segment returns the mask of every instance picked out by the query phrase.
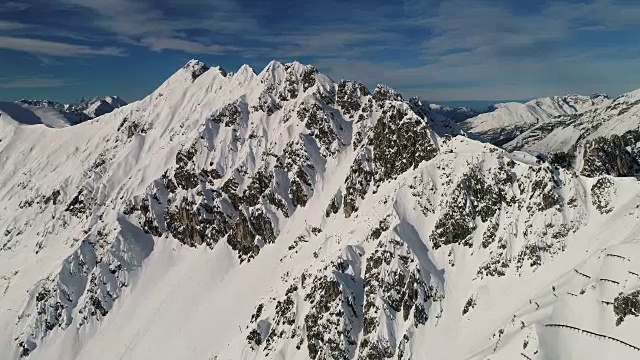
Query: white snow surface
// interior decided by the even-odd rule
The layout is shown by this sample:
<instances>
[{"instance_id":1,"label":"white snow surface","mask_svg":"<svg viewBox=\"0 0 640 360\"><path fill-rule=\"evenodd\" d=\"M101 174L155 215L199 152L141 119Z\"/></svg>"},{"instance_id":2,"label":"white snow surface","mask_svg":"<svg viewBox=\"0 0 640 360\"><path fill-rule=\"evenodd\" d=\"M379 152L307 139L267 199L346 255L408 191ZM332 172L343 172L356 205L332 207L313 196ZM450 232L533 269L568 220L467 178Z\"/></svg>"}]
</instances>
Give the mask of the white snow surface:
<instances>
[{"instance_id":1,"label":"white snow surface","mask_svg":"<svg viewBox=\"0 0 640 360\"><path fill-rule=\"evenodd\" d=\"M557 96L535 99L525 103L510 102L495 105L494 111L478 115L463 122L462 126L467 131L485 137L489 142L501 144L511 140L534 126L548 122L558 116L580 113L595 107L607 106L611 101L606 95L595 94L591 96L573 95Z\"/></svg>"},{"instance_id":2,"label":"white snow surface","mask_svg":"<svg viewBox=\"0 0 640 360\"><path fill-rule=\"evenodd\" d=\"M355 163L382 150L368 145L388 109L402 109L402 123L429 124L432 120L416 115L400 100L376 101L355 82L345 85L361 105L353 112L322 99L335 98L340 86L308 65L271 63L257 75L248 65L232 73L194 61L189 62L146 98L75 126L60 128L36 116L18 114L13 106L0 105L0 359L93 359L234 359L312 359L310 334L321 328L315 344L317 359L335 359L336 348L350 360L380 351L374 359L482 360L638 359L640 343L640 317L628 316L617 326L612 302L620 294L630 294L640 288L640 185L635 178L587 178L539 163L527 153L512 153L462 136L441 138L431 129L417 146L435 148L437 155L367 188L354 213L329 212L326 205L349 194ZM274 173L267 190L284 203L282 212L263 197L246 214L264 211L274 226L275 242L256 237L257 255L241 262L226 235L211 246L189 246L175 238L162 220L164 212L184 199L215 204L227 214L235 213L223 184L235 178L239 194L250 187L249 180L263 168ZM506 125L506 115L528 124L547 120L551 111L571 111L543 101L539 104L507 104L490 113L469 121L482 131ZM169 191L162 174L174 174L185 167L189 170L216 169L222 178L204 181L200 176L195 188ZM303 206L293 203L290 194L296 171L306 162L310 183L301 186L309 201ZM143 213L126 209L146 203L160 234L145 233ZM326 115L316 129L312 117L299 112L316 104ZM228 124L214 120L230 104L239 111ZM278 165L283 152L300 148L303 157ZM632 127L630 117L628 123L603 126L599 131L607 132ZM455 240L456 227L473 230L461 240ZM191 148L196 150L186 166L178 159ZM397 296L403 299L399 310L392 305ZM252 340L251 333L260 335L260 344ZM382 166L375 160L362 166Z\"/></svg>"}]
</instances>

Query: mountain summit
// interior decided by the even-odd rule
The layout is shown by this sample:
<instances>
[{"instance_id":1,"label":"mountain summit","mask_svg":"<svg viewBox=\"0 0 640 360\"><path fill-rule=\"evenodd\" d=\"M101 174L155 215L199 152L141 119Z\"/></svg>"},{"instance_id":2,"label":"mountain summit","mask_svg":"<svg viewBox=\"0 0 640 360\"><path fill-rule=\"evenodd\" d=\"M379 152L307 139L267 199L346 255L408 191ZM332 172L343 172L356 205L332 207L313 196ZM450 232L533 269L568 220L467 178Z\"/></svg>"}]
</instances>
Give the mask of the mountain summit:
<instances>
[{"instance_id":1,"label":"mountain summit","mask_svg":"<svg viewBox=\"0 0 640 360\"><path fill-rule=\"evenodd\" d=\"M146 98L89 121L59 129L41 126L24 126L2 116L0 126L0 310L0 359L401 359L632 359L639 354L640 249L637 241L640 187L636 180L597 174L590 178L522 152L512 152L458 135L453 124L443 133L445 118L434 119L431 107L415 97L407 101L393 89L380 85L372 92L359 81L334 81L309 64L272 62L257 75L248 65L233 73L192 60Z\"/></svg>"}]
</instances>

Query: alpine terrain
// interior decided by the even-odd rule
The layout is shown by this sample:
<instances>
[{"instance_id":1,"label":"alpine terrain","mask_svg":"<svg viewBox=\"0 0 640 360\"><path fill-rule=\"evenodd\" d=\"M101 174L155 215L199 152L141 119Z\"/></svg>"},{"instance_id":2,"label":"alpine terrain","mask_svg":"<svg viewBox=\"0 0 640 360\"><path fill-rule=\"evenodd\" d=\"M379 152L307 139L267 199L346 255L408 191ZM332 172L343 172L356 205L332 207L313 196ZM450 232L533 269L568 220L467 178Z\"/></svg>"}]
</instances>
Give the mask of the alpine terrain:
<instances>
[{"instance_id":1,"label":"alpine terrain","mask_svg":"<svg viewBox=\"0 0 640 360\"><path fill-rule=\"evenodd\" d=\"M58 102L47 100L21 100L14 103L8 102L0 102L0 116L8 117L17 122L28 124L43 124L49 127L64 127L78 124L83 122L111 112L117 108L127 105L125 101L116 96L108 96L103 98L82 99L76 103L70 104L63 104Z\"/></svg>"},{"instance_id":2,"label":"alpine terrain","mask_svg":"<svg viewBox=\"0 0 640 360\"><path fill-rule=\"evenodd\" d=\"M579 113L591 108L608 104L611 100L605 95L595 94L590 96L574 95L558 96L535 99L523 104L515 102L504 103L494 105L494 110L469 118L462 123L462 127L469 132L483 136L489 141L497 145L502 145L512 140L519 135L535 126L544 124L557 117Z\"/></svg>"},{"instance_id":3,"label":"alpine terrain","mask_svg":"<svg viewBox=\"0 0 640 360\"><path fill-rule=\"evenodd\" d=\"M445 117L457 123L462 122L470 118L476 117L482 113L491 111L495 110L493 108L489 108L482 112L479 112L468 107L454 107L436 104L431 104L429 105L433 115L440 115Z\"/></svg>"},{"instance_id":4,"label":"alpine terrain","mask_svg":"<svg viewBox=\"0 0 640 360\"><path fill-rule=\"evenodd\" d=\"M246 64L233 74L192 59L145 99L109 111L90 106L81 111L98 117L61 129L42 121L26 121L3 108L0 118L0 359L158 359L249 360L259 359L476 360L638 359L640 355L640 184L635 176L640 168L640 91L611 100L603 96L551 98L520 105L508 104L459 124L417 98L407 99L383 84L370 91L359 81L334 81L309 64L272 62L258 74ZM463 135L465 130L485 138L484 142Z\"/></svg>"}]
</instances>

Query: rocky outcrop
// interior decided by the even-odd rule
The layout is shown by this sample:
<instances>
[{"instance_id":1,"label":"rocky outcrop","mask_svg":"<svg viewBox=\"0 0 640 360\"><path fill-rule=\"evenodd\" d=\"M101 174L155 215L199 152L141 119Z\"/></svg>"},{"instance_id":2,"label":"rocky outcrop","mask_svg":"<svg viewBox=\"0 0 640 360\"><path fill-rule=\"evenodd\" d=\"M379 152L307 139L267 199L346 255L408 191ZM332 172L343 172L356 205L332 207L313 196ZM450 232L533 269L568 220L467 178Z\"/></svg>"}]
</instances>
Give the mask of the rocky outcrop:
<instances>
[{"instance_id":1,"label":"rocky outcrop","mask_svg":"<svg viewBox=\"0 0 640 360\"><path fill-rule=\"evenodd\" d=\"M617 317L616 322L616 326L621 325L625 318L629 316L633 316L636 317L640 316L640 291L637 290L628 294L621 294L615 298L613 306L614 312Z\"/></svg>"},{"instance_id":2,"label":"rocky outcrop","mask_svg":"<svg viewBox=\"0 0 640 360\"><path fill-rule=\"evenodd\" d=\"M640 148L636 147L640 139L640 131L629 131L621 135L613 135L608 138L601 137L586 142L584 146L582 175L593 177L603 175L618 176L636 176L640 175Z\"/></svg>"},{"instance_id":3,"label":"rocky outcrop","mask_svg":"<svg viewBox=\"0 0 640 360\"><path fill-rule=\"evenodd\" d=\"M444 297L442 280L438 278L438 274L429 273L424 269L434 269L433 264L427 264L428 260L412 251L402 239L392 234L382 235L374 252L368 257L364 277L365 293L363 329L359 350L359 359L383 359L395 357L403 359L405 342L409 341L413 332L409 330L399 339L399 334L392 336L385 331L393 322L407 323L414 328L425 325L431 316L440 316L442 309L438 304ZM411 226L401 223L400 227Z\"/></svg>"},{"instance_id":4,"label":"rocky outcrop","mask_svg":"<svg viewBox=\"0 0 640 360\"><path fill-rule=\"evenodd\" d=\"M351 168L345 184L344 208L345 216L348 217L358 209L357 202L366 195L372 183L377 186L386 181L392 180L409 169L416 168L420 163L432 159L438 152L436 145L432 142L432 135L425 121L410 110L408 105L386 104L378 120L363 141L363 145L359 149L358 154Z\"/></svg>"},{"instance_id":5,"label":"rocky outcrop","mask_svg":"<svg viewBox=\"0 0 640 360\"><path fill-rule=\"evenodd\" d=\"M362 108L364 99L371 94L367 88L362 83L343 80L337 84L336 101L337 106L342 110L345 115L351 116Z\"/></svg>"},{"instance_id":6,"label":"rocky outcrop","mask_svg":"<svg viewBox=\"0 0 640 360\"><path fill-rule=\"evenodd\" d=\"M143 261L153 250L153 240L125 219L120 219L118 229L100 229L93 231L81 240L75 251L63 261L59 272L51 274L36 285L29 293L29 302L20 315L17 326L22 329L16 340L22 357L28 356L48 334L58 328L64 330L75 323L81 328L93 319L99 321L107 315L125 287L129 286L129 280L134 272L141 267Z\"/></svg>"}]
</instances>

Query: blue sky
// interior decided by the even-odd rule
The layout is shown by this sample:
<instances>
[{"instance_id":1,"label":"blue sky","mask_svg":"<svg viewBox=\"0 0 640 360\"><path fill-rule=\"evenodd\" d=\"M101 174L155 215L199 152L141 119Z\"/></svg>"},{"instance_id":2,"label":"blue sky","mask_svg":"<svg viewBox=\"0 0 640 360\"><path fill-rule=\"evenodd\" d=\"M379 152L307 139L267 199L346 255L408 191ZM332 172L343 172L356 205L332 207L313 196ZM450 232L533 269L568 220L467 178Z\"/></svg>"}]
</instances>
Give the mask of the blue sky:
<instances>
[{"instance_id":1,"label":"blue sky","mask_svg":"<svg viewBox=\"0 0 640 360\"><path fill-rule=\"evenodd\" d=\"M640 87L640 0L566 0L562 1L488 0L270 0L154 0L6 0L0 3L0 99L43 98L66 101L82 96L119 95L130 101L144 97L191 57L233 71L246 62L258 71L274 58L283 62L294 60L314 64L335 80L343 78L361 80L370 86L383 82L410 96L417 95L430 100L482 100L527 99L540 96L600 92L617 95Z\"/></svg>"}]
</instances>

